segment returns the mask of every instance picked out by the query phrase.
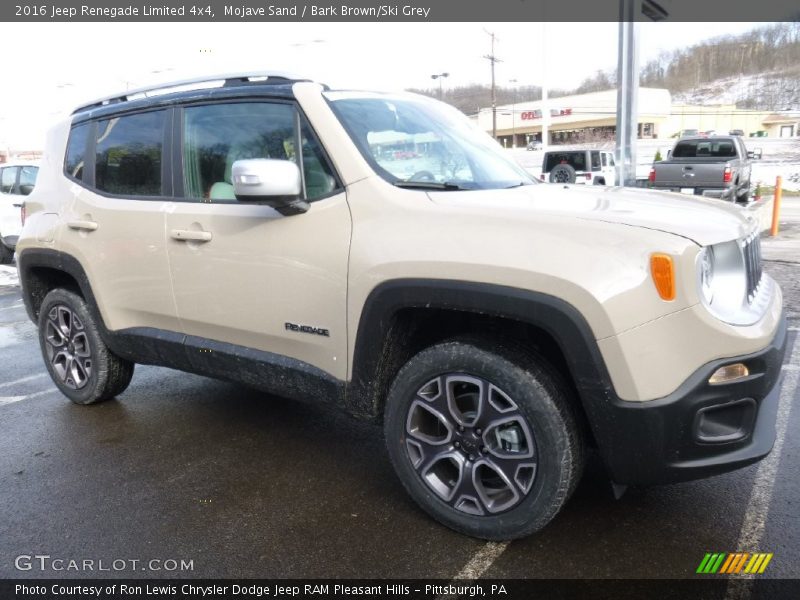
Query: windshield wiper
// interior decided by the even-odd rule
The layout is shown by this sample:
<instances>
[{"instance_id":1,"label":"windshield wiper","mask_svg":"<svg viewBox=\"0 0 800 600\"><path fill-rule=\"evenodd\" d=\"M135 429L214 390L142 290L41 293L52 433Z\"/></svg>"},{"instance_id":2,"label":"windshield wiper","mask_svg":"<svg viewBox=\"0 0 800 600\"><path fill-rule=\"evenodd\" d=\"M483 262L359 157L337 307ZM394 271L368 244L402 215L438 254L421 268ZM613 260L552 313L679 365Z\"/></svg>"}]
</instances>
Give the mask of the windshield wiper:
<instances>
[{"instance_id":1,"label":"windshield wiper","mask_svg":"<svg viewBox=\"0 0 800 600\"><path fill-rule=\"evenodd\" d=\"M528 185L534 185L531 183L526 182L522 181L518 182L520 183L516 183L505 187L502 189L509 189L523 186Z\"/></svg>"},{"instance_id":2,"label":"windshield wiper","mask_svg":"<svg viewBox=\"0 0 800 600\"><path fill-rule=\"evenodd\" d=\"M393 183L395 186L403 188L422 189L452 191L469 189L455 183L449 182L414 181L400 180Z\"/></svg>"}]
</instances>

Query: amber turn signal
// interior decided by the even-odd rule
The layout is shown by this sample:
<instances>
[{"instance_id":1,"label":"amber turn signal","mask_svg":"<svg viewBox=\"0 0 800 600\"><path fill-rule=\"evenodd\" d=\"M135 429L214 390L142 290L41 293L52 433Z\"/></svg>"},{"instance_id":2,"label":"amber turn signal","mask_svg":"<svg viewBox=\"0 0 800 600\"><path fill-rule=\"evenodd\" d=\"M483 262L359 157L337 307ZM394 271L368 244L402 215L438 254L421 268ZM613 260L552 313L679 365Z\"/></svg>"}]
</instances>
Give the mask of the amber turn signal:
<instances>
[{"instance_id":1,"label":"amber turn signal","mask_svg":"<svg viewBox=\"0 0 800 600\"><path fill-rule=\"evenodd\" d=\"M660 297L666 301L673 301L676 296L676 291L674 265L672 257L666 254L657 253L651 255L650 264L652 278Z\"/></svg>"}]
</instances>

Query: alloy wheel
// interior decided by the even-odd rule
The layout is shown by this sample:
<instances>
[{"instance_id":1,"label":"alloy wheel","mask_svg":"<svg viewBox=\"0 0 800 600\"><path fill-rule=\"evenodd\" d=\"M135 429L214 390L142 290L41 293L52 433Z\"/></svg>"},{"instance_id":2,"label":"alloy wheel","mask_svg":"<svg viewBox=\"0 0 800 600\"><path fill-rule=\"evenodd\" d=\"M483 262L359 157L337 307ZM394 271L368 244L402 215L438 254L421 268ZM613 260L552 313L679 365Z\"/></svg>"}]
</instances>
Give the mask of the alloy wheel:
<instances>
[{"instance_id":1,"label":"alloy wheel","mask_svg":"<svg viewBox=\"0 0 800 600\"><path fill-rule=\"evenodd\" d=\"M520 503L530 490L536 477L538 458L533 433L519 407L504 391L483 378L461 373L452 373L439 376L420 387L410 405L406 419L405 453L417 475L440 499L458 511L472 515L497 514L508 510Z\"/></svg>"},{"instance_id":2,"label":"alloy wheel","mask_svg":"<svg viewBox=\"0 0 800 600\"><path fill-rule=\"evenodd\" d=\"M85 387L91 375L93 365L91 347L83 323L73 310L62 303L52 307L48 313L45 329L45 335L47 356L55 374L63 384L72 389L78 390Z\"/></svg>"}]
</instances>

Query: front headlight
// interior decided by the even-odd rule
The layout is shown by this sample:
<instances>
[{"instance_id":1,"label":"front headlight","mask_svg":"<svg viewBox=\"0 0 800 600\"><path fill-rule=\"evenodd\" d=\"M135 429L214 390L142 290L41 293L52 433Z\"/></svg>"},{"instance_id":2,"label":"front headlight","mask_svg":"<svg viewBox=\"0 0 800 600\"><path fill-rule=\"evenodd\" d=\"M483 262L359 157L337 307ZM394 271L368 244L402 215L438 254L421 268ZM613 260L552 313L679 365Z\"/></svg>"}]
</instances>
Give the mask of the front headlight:
<instances>
[{"instance_id":1,"label":"front headlight","mask_svg":"<svg viewBox=\"0 0 800 600\"><path fill-rule=\"evenodd\" d=\"M703 248L698 254L696 262L697 268L698 293L702 302L715 317L730 324L739 325L748 325L754 323L762 316L772 290L767 277L765 285L760 286L760 264L757 270L755 262L759 260L757 249L751 248L753 239L749 238L745 242L734 240ZM748 281L757 277L759 281Z\"/></svg>"},{"instance_id":2,"label":"front headlight","mask_svg":"<svg viewBox=\"0 0 800 600\"><path fill-rule=\"evenodd\" d=\"M701 296L706 305L710 305L713 299L714 259L714 254L713 247L707 247L702 249L698 257L699 283Z\"/></svg>"}]
</instances>

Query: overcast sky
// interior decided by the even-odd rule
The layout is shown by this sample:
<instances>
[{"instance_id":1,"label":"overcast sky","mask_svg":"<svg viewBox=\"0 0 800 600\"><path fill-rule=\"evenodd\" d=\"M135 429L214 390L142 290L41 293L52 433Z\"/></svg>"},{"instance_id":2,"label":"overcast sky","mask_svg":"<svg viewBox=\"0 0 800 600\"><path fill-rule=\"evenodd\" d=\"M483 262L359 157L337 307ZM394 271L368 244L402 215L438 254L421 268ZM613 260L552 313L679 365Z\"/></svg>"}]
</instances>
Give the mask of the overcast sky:
<instances>
[{"instance_id":1,"label":"overcast sky","mask_svg":"<svg viewBox=\"0 0 800 600\"><path fill-rule=\"evenodd\" d=\"M600 69L613 69L616 63L618 24L614 23L421 23L199 23L0 23L0 38L4 46L3 83L0 93L0 148L41 149L46 126L80 102L133 87L212 73L275 70L289 71L336 86L379 89L427 88L435 86L430 74L448 72L445 86L490 82L489 62L482 57L490 52L489 30L497 35L495 55L503 61L496 68L497 85L507 85L514 78L518 85L541 85L545 76L550 87L571 88ZM727 33L740 33L759 25L744 23L661 23L640 23L640 59L642 63L662 52Z\"/></svg>"}]
</instances>

